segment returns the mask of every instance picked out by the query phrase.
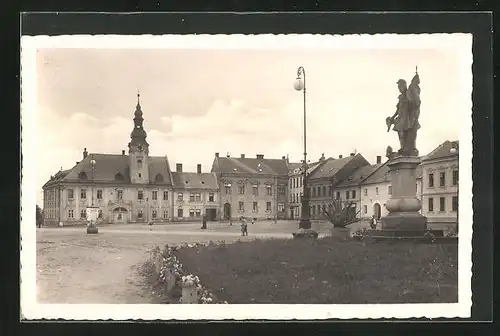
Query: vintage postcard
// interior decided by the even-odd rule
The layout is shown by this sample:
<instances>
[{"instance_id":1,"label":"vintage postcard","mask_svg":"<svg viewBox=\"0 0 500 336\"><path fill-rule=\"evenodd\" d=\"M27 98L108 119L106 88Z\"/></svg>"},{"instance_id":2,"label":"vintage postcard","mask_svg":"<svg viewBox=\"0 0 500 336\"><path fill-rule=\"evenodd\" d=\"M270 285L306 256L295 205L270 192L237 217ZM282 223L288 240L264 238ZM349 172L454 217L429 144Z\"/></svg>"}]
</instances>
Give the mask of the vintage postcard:
<instances>
[{"instance_id":1,"label":"vintage postcard","mask_svg":"<svg viewBox=\"0 0 500 336\"><path fill-rule=\"evenodd\" d=\"M472 226L472 34L286 35L44 36L21 37L22 131L21 315L25 319L102 320L106 319L221 320L227 319L306 320L369 318L469 317L471 308Z\"/></svg>"}]
</instances>

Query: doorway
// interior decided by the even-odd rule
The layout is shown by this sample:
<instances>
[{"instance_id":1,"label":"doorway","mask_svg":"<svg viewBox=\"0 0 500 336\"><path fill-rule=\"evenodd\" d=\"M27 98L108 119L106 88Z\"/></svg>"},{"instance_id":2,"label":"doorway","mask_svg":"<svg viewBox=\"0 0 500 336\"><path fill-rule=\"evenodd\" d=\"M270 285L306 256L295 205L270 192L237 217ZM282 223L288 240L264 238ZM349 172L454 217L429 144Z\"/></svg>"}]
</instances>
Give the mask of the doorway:
<instances>
[{"instance_id":1,"label":"doorway","mask_svg":"<svg viewBox=\"0 0 500 336\"><path fill-rule=\"evenodd\" d=\"M206 215L207 221L216 221L216 209L206 209Z\"/></svg>"},{"instance_id":2,"label":"doorway","mask_svg":"<svg viewBox=\"0 0 500 336\"><path fill-rule=\"evenodd\" d=\"M373 213L374 217L378 220L381 218L381 207L379 203L375 203L373 207Z\"/></svg>"},{"instance_id":3,"label":"doorway","mask_svg":"<svg viewBox=\"0 0 500 336\"><path fill-rule=\"evenodd\" d=\"M224 206L224 219L229 220L231 217L231 204L229 203L225 203Z\"/></svg>"},{"instance_id":4,"label":"doorway","mask_svg":"<svg viewBox=\"0 0 500 336\"><path fill-rule=\"evenodd\" d=\"M120 224L126 224L128 221L128 211L126 208L120 207L116 207L118 208L113 209L113 223Z\"/></svg>"}]
</instances>

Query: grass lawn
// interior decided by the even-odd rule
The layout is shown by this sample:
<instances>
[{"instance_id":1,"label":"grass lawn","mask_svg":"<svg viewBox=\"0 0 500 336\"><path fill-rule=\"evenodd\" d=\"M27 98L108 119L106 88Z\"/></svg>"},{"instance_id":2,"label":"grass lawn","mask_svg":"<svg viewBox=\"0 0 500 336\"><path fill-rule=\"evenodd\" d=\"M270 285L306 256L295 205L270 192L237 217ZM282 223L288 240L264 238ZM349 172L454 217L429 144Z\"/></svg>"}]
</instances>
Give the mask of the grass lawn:
<instances>
[{"instance_id":1,"label":"grass lawn","mask_svg":"<svg viewBox=\"0 0 500 336\"><path fill-rule=\"evenodd\" d=\"M224 300L231 304L253 303L318 304L413 303L452 303L458 301L458 244L418 244L410 242L358 242L342 237L327 237L316 241L302 240L257 240L249 242L238 242L221 247L210 246L206 247L181 249L176 253L186 272L197 275L204 286L212 291L219 300Z\"/></svg>"}]
</instances>

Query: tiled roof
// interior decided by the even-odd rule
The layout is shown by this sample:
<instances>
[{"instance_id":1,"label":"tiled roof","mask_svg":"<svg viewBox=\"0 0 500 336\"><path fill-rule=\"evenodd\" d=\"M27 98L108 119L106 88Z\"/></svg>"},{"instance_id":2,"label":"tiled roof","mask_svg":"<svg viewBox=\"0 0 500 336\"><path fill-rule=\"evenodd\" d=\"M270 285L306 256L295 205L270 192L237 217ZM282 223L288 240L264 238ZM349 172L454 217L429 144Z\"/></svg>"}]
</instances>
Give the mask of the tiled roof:
<instances>
[{"instance_id":1,"label":"tiled roof","mask_svg":"<svg viewBox=\"0 0 500 336\"><path fill-rule=\"evenodd\" d=\"M289 165L288 166L289 174L295 174L297 173L296 170L301 168L302 167L302 163L301 162L297 163L295 162L291 162L287 164Z\"/></svg>"},{"instance_id":2,"label":"tiled roof","mask_svg":"<svg viewBox=\"0 0 500 336\"><path fill-rule=\"evenodd\" d=\"M218 190L218 184L217 177L215 173L204 173L180 172L172 172L172 176L174 184L174 188L179 189L197 189Z\"/></svg>"},{"instance_id":3,"label":"tiled roof","mask_svg":"<svg viewBox=\"0 0 500 336\"><path fill-rule=\"evenodd\" d=\"M55 175L51 176L49 180L44 184L43 188L48 185L60 181L68 174L70 170L59 170Z\"/></svg>"},{"instance_id":4,"label":"tiled roof","mask_svg":"<svg viewBox=\"0 0 500 336\"><path fill-rule=\"evenodd\" d=\"M325 162L308 177L311 179L316 179L328 177L331 177L354 158L354 156L350 156L340 159L329 158L325 160Z\"/></svg>"},{"instance_id":5,"label":"tiled roof","mask_svg":"<svg viewBox=\"0 0 500 336\"><path fill-rule=\"evenodd\" d=\"M88 181L92 180L92 166L90 162L92 158L96 161L95 168L93 172L93 180L96 182L117 182L116 176L119 174L124 178L120 182L130 183L129 164L129 155L103 154L90 154L76 165L62 178L58 181L69 182L75 182L82 181L80 174L85 173ZM163 184L171 184L170 171L168 161L166 157L148 157L150 181ZM157 174L161 174L163 178L162 182L155 180Z\"/></svg>"},{"instance_id":6,"label":"tiled roof","mask_svg":"<svg viewBox=\"0 0 500 336\"><path fill-rule=\"evenodd\" d=\"M384 162L379 164L371 165L366 165L361 167L357 169L347 178L338 184L337 187L341 188L344 187L352 186L361 184L364 180L365 180L372 174L376 172L380 167L384 166Z\"/></svg>"},{"instance_id":7,"label":"tiled roof","mask_svg":"<svg viewBox=\"0 0 500 336\"><path fill-rule=\"evenodd\" d=\"M389 168L386 164L382 164L380 168L377 170L371 175L362 182L362 184L372 184L390 182L391 180L389 172ZM416 178L421 180L422 176L422 167L419 165L416 169Z\"/></svg>"},{"instance_id":8,"label":"tiled roof","mask_svg":"<svg viewBox=\"0 0 500 336\"><path fill-rule=\"evenodd\" d=\"M269 175L288 175L288 168L286 160L280 159L239 158L227 157L216 157L213 167L213 171L219 173L233 173Z\"/></svg>"},{"instance_id":9,"label":"tiled roof","mask_svg":"<svg viewBox=\"0 0 500 336\"><path fill-rule=\"evenodd\" d=\"M450 157L457 156L459 151L459 141L445 141L423 158L423 162L424 161L439 159ZM449 151L453 148L457 149L457 151L453 153Z\"/></svg>"}]
</instances>

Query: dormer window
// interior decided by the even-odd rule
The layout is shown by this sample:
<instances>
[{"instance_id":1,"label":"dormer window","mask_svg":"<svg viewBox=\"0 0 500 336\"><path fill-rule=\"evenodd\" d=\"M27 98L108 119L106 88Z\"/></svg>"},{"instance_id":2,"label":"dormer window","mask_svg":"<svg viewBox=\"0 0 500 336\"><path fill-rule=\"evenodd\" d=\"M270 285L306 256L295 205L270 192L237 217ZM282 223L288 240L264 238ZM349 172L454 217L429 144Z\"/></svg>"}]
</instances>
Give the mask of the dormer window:
<instances>
[{"instance_id":1,"label":"dormer window","mask_svg":"<svg viewBox=\"0 0 500 336\"><path fill-rule=\"evenodd\" d=\"M78 178L83 180L87 180L88 178L86 172L82 171L78 174Z\"/></svg>"},{"instance_id":2,"label":"dormer window","mask_svg":"<svg viewBox=\"0 0 500 336\"><path fill-rule=\"evenodd\" d=\"M164 180L162 175L161 174L157 174L155 178L155 181L158 182L163 182Z\"/></svg>"},{"instance_id":3,"label":"dormer window","mask_svg":"<svg viewBox=\"0 0 500 336\"><path fill-rule=\"evenodd\" d=\"M115 180L120 181L121 181L125 180L124 175L119 172L115 174Z\"/></svg>"}]
</instances>

